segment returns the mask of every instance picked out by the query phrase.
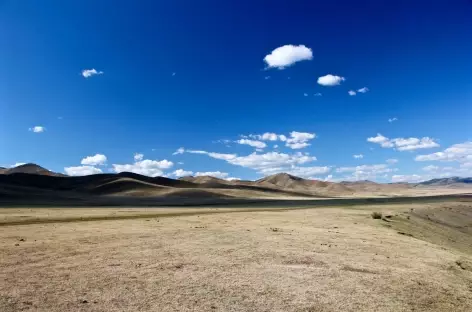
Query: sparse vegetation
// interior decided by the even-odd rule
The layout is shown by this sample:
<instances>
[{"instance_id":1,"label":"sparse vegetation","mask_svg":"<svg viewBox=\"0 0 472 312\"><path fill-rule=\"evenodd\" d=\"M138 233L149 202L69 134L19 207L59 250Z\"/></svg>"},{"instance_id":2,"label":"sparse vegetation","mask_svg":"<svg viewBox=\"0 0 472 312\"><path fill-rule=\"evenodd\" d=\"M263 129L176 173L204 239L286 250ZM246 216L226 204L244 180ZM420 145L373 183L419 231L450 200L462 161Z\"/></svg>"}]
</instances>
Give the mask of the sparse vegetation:
<instances>
[{"instance_id":1,"label":"sparse vegetation","mask_svg":"<svg viewBox=\"0 0 472 312\"><path fill-rule=\"evenodd\" d=\"M382 213L380 212L372 212L371 215L372 218L375 219L381 219L382 217Z\"/></svg>"}]
</instances>

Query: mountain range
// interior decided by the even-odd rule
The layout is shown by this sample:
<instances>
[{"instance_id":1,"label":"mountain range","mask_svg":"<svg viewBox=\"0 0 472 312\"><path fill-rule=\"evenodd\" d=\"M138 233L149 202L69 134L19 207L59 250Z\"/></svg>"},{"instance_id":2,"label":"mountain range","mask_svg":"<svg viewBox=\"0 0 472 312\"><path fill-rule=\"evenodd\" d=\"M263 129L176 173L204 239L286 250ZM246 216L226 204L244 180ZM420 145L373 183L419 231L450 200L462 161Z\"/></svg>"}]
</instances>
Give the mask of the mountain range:
<instances>
[{"instance_id":1,"label":"mountain range","mask_svg":"<svg viewBox=\"0 0 472 312\"><path fill-rule=\"evenodd\" d=\"M0 203L12 201L28 202L75 201L85 202L90 201L99 203L103 200L129 200L138 198L145 199L208 199L223 198L246 199L303 199L361 197L403 196L414 195L419 192L424 195L425 190L433 188L440 189L472 188L472 178L462 178L456 177L431 180L419 183L395 183L383 184L370 181L340 182L333 182L305 179L285 173L279 173L254 181L229 181L209 176L194 177L190 176L177 179L162 177L150 177L128 172L100 174L72 177L50 171L35 164L26 164L11 168L0 168Z\"/></svg>"}]
</instances>

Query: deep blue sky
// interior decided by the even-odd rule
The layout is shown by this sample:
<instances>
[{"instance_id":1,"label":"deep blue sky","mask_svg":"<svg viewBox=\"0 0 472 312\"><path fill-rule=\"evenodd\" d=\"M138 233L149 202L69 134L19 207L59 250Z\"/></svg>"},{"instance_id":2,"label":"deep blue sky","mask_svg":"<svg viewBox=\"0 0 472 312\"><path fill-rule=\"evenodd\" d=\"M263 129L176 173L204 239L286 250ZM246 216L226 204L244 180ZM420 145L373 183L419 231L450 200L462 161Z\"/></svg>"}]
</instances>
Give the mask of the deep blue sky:
<instances>
[{"instance_id":1,"label":"deep blue sky","mask_svg":"<svg viewBox=\"0 0 472 312\"><path fill-rule=\"evenodd\" d=\"M355 169L356 177L390 182L393 175L417 175L424 177L447 175L472 175L468 160L472 160L472 147L468 149L472 134L472 0L426 1L138 1L0 1L0 165L9 166L19 162L34 162L56 171L64 172L64 167L79 166L83 158L97 154L107 155L106 165L95 166L104 172L113 171L113 164L128 164L135 169L133 153L144 153L144 159L174 162L163 174L170 174L177 169L198 172L220 171L234 177L255 179L262 176L259 164L237 165L202 154L187 153L171 155L178 148L232 154L243 157L255 152L253 147L234 143L243 135L271 132L288 136L291 131L317 133L310 146L295 150L284 146L284 142L271 142L260 154L271 153L270 160L286 153L290 158L299 151L316 157L317 161L291 166L287 163L266 164L267 172L305 170L297 167L329 166L329 170L313 177L351 178L352 171L336 172L341 167L384 164L387 159L399 159L381 172L372 172L367 167ZM304 45L312 50L313 60L301 61L283 69L268 68L263 58L279 46ZM403 151L366 141L378 133L390 139L430 137L441 146ZM463 142L467 148L451 161L415 162L415 156L431 154ZM328 74L346 77L339 86L328 87L317 84L317 78ZM82 70L93 68L104 73L84 79ZM370 92L349 96L347 91L368 87ZM37 134L28 129L41 125L46 131ZM427 165L438 166L433 173L422 170ZM230 147L214 141L231 140ZM353 154L364 154L362 159L354 159ZM395 116L399 120L387 122Z\"/></svg>"}]
</instances>

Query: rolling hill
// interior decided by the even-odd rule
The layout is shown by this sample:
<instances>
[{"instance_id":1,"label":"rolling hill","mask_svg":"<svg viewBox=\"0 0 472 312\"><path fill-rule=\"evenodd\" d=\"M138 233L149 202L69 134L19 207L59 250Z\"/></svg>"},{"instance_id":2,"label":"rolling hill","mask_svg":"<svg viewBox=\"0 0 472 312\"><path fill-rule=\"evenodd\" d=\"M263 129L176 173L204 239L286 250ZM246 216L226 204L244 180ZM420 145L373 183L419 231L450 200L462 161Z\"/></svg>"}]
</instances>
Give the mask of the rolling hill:
<instances>
[{"instance_id":1,"label":"rolling hill","mask_svg":"<svg viewBox=\"0 0 472 312\"><path fill-rule=\"evenodd\" d=\"M417 184L398 183L382 184L369 181L343 182L333 182L305 179L285 173L280 173L265 177L256 181L229 181L209 176L189 177L174 179L163 177L150 177L128 172L114 174L110 173L73 177L53 172L35 164L27 164L12 168L0 168L0 202L16 201L29 202L90 202L98 204L110 202L129 201L145 201L151 204L157 200L169 199L180 200L227 198L238 199L303 199L390 196L413 195L420 190L424 195L427 190L434 188L448 189L468 186L472 187L472 178L458 178L436 179Z\"/></svg>"}]
</instances>

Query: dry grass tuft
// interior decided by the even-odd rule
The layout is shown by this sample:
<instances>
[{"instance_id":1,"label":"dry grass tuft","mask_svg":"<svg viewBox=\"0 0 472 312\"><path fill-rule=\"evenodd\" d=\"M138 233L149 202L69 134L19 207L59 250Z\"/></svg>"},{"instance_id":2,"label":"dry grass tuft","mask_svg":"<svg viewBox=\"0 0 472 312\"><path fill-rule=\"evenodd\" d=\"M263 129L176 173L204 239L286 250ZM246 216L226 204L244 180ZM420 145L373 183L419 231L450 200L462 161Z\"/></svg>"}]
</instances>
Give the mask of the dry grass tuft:
<instances>
[{"instance_id":1,"label":"dry grass tuft","mask_svg":"<svg viewBox=\"0 0 472 312\"><path fill-rule=\"evenodd\" d=\"M372 218L375 219L381 219L382 217L382 213L380 212L372 212L371 215Z\"/></svg>"}]
</instances>

